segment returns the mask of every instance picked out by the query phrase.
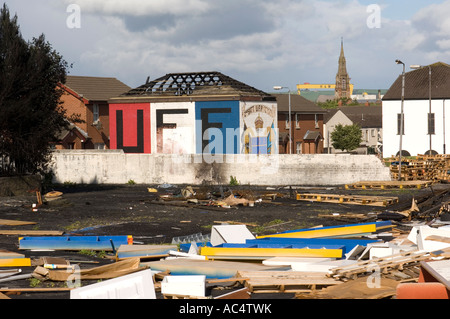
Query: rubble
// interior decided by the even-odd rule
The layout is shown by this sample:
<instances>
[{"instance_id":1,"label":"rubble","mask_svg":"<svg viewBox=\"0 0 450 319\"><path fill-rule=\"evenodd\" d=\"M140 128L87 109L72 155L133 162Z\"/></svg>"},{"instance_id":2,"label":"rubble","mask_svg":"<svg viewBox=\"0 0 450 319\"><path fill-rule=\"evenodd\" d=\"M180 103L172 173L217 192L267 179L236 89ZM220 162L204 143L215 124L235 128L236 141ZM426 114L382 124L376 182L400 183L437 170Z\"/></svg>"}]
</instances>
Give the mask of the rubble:
<instances>
[{"instance_id":1,"label":"rubble","mask_svg":"<svg viewBox=\"0 0 450 319\"><path fill-rule=\"evenodd\" d=\"M54 257L29 258L19 252L0 250L0 278L11 282L32 277L43 282L78 283L80 286L48 287L46 291L70 291L70 299L97 298L119 299L127 297L155 299L205 299L252 298L259 294L289 294L298 299L336 299L349 298L380 299L397 297L397 287L413 289L399 285L420 283L424 265L430 268L433 262L450 260L450 224L442 217L449 212L449 188L445 187L436 190L427 185L431 191L408 202L391 201L375 193L387 190L379 186L370 188L365 183L364 190L376 194L362 196L346 195L358 201L362 198L376 198L379 204L374 206L387 208L377 212L367 212L363 202L360 213L331 214L318 214L320 218L334 220L340 218L351 222L339 225L296 228L270 233L258 234L254 223L237 222L225 219L212 226L209 234L202 233L173 237L171 244L147 244L136 241L133 235L88 236L77 234L65 234L24 237L19 237L17 249L27 252L34 250L54 251ZM215 208L225 212L233 208L258 209L258 204L291 206L305 193L303 188L300 193L290 188L287 194L272 189L256 191L223 188L187 187L177 189L169 184L163 184L156 188L148 187L149 200L144 202L161 205L182 205L193 208ZM63 257L66 251L92 250L106 252L99 265L84 267L83 263L88 261L69 260ZM1 219L2 225L18 227L35 224L25 221ZM5 293L32 291L27 288L8 287L0 290L0 298L6 298ZM345 199L327 202L332 207L345 204ZM316 198L308 201L311 206L317 203L317 193L312 193ZM331 194L345 198L335 190L331 189ZM130 291L141 291L134 295ZM288 197L291 201L283 202Z\"/></svg>"}]
</instances>

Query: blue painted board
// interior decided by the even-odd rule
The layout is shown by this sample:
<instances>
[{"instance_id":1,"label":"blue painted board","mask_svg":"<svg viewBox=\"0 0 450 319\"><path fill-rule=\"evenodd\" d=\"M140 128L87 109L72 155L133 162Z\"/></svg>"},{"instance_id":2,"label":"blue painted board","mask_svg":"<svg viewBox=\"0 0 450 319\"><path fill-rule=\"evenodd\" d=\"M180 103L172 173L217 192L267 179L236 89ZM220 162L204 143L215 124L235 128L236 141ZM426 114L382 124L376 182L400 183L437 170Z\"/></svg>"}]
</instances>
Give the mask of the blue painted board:
<instances>
[{"instance_id":1,"label":"blue painted board","mask_svg":"<svg viewBox=\"0 0 450 319\"><path fill-rule=\"evenodd\" d=\"M128 244L128 240L129 236L60 236L54 237L51 236L47 237L24 237L19 239L19 249L25 249L29 250L33 249L66 250L81 250L85 249L90 250L99 250L112 251L114 247L117 247Z\"/></svg>"}]
</instances>

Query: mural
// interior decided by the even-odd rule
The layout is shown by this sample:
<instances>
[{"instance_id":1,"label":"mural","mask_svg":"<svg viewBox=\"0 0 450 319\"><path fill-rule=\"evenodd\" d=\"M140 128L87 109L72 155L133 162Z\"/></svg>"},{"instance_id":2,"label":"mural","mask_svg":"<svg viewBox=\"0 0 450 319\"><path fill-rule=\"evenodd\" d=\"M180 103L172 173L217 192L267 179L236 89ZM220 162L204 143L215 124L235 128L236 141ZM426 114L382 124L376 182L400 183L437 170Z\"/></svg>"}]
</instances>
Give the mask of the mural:
<instances>
[{"instance_id":1,"label":"mural","mask_svg":"<svg viewBox=\"0 0 450 319\"><path fill-rule=\"evenodd\" d=\"M122 149L126 153L151 153L150 126L150 103L143 103L141 104L114 104L110 105L110 149Z\"/></svg>"},{"instance_id":2,"label":"mural","mask_svg":"<svg viewBox=\"0 0 450 319\"><path fill-rule=\"evenodd\" d=\"M146 103L110 104L110 141L111 149L122 149L127 153L170 154L278 154L277 127L277 103L228 101L198 101L196 102Z\"/></svg>"},{"instance_id":3,"label":"mural","mask_svg":"<svg viewBox=\"0 0 450 319\"><path fill-rule=\"evenodd\" d=\"M242 109L241 113L243 124L242 148L240 153L247 154L276 154L278 144L276 131L277 131L277 104L249 103L242 103Z\"/></svg>"},{"instance_id":4,"label":"mural","mask_svg":"<svg viewBox=\"0 0 450 319\"><path fill-rule=\"evenodd\" d=\"M196 102L195 112L196 128L196 152L199 154L239 154L240 142L239 101L206 101L204 102Z\"/></svg>"}]
</instances>

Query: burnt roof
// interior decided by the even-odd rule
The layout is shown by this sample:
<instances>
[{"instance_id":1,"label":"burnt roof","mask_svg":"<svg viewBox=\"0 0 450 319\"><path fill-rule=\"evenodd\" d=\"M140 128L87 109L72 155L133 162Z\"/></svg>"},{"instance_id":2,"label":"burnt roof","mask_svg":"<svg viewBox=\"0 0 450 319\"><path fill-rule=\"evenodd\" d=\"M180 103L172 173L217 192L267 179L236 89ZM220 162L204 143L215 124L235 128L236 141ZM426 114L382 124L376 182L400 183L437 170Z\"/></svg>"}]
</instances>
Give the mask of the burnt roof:
<instances>
[{"instance_id":1,"label":"burnt roof","mask_svg":"<svg viewBox=\"0 0 450 319\"><path fill-rule=\"evenodd\" d=\"M151 98L160 97L181 97L204 96L232 95L243 96L256 96L265 99L274 100L273 96L269 94L234 79L217 71L209 72L177 73L170 73L154 80L148 82L121 95L120 98L147 97Z\"/></svg>"},{"instance_id":2,"label":"burnt roof","mask_svg":"<svg viewBox=\"0 0 450 319\"><path fill-rule=\"evenodd\" d=\"M429 67L431 67L431 95L432 99L441 99L450 98L450 65L440 62L429 65L419 69L405 73L405 94L404 96L405 100L416 100L429 99ZM383 97L383 101L392 100L401 100L402 96L402 75L400 75Z\"/></svg>"},{"instance_id":3,"label":"burnt roof","mask_svg":"<svg viewBox=\"0 0 450 319\"><path fill-rule=\"evenodd\" d=\"M119 95L130 90L130 87L122 82L115 78L109 77L101 77L79 76L67 76L64 85L65 86L79 95L88 100L95 101L106 101L111 98Z\"/></svg>"}]
</instances>

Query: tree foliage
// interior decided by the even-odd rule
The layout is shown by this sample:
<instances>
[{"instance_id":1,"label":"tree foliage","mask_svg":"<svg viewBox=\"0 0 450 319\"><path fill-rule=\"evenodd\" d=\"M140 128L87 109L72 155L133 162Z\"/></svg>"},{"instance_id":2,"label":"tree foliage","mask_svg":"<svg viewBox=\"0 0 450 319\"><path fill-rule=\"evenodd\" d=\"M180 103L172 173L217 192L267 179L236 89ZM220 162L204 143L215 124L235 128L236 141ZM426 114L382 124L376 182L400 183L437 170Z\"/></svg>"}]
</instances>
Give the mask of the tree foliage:
<instances>
[{"instance_id":1,"label":"tree foliage","mask_svg":"<svg viewBox=\"0 0 450 319\"><path fill-rule=\"evenodd\" d=\"M339 149L343 151L347 151L349 152L359 147L362 141L362 134L361 129L358 124L348 125L337 124L334 130L331 134L332 144L335 149Z\"/></svg>"},{"instance_id":2,"label":"tree foliage","mask_svg":"<svg viewBox=\"0 0 450 319\"><path fill-rule=\"evenodd\" d=\"M12 18L5 4L0 11L0 175L6 173L13 174L36 173L45 169L51 153L50 143L55 141L61 130L67 126L66 114L60 103L61 90L57 88L60 83L65 83L68 65L46 40L44 34L27 42L22 37L18 23L17 15Z\"/></svg>"}]
</instances>

